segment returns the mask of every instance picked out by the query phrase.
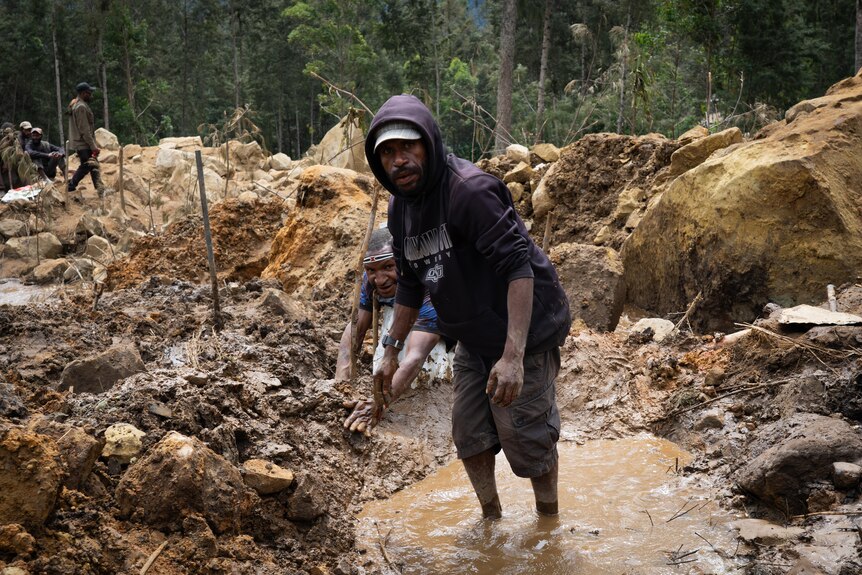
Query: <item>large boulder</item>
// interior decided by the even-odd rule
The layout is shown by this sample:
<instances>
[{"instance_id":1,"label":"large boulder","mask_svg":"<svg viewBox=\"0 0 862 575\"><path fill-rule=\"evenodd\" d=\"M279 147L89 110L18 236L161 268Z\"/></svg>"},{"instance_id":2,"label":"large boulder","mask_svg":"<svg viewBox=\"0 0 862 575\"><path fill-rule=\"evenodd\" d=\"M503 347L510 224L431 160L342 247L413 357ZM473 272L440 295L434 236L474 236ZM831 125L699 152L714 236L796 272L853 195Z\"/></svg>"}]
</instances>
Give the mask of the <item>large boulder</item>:
<instances>
[{"instance_id":1,"label":"large boulder","mask_svg":"<svg viewBox=\"0 0 862 575\"><path fill-rule=\"evenodd\" d=\"M4 257L23 259L37 259L37 254L40 259L54 259L59 257L63 252L62 244L56 236L48 232L42 232L36 235L11 238L7 240L2 252Z\"/></svg>"},{"instance_id":2,"label":"large boulder","mask_svg":"<svg viewBox=\"0 0 862 575\"><path fill-rule=\"evenodd\" d=\"M26 230L27 226L24 222L17 219L9 218L0 220L0 236L7 238L18 237L26 234Z\"/></svg>"},{"instance_id":3,"label":"large boulder","mask_svg":"<svg viewBox=\"0 0 862 575\"><path fill-rule=\"evenodd\" d=\"M834 86L816 108L773 130L767 136L713 155L706 161L672 181L657 204L649 210L622 250L629 303L662 314L684 310L700 291L704 301L693 310L692 323L699 329L724 329L739 321L753 321L767 302L775 302L784 307L822 301L826 284L854 283L862 270L862 168L862 74Z\"/></svg>"},{"instance_id":4,"label":"large boulder","mask_svg":"<svg viewBox=\"0 0 862 575\"><path fill-rule=\"evenodd\" d=\"M100 149L109 150L119 150L119 142L117 136L104 128L101 127L96 129L95 136L96 143Z\"/></svg>"},{"instance_id":5,"label":"large boulder","mask_svg":"<svg viewBox=\"0 0 862 575\"><path fill-rule=\"evenodd\" d=\"M581 319L590 328L600 331L614 331L622 313L625 300L625 286L622 262L616 252L610 248L581 244L564 243L553 247L550 252L550 258L554 265L569 300L573 319Z\"/></svg>"},{"instance_id":6,"label":"large boulder","mask_svg":"<svg viewBox=\"0 0 862 575\"><path fill-rule=\"evenodd\" d=\"M187 136L185 137L168 137L160 139L158 145L161 148L184 150L192 150L199 149L203 147L202 139L198 136Z\"/></svg>"},{"instance_id":7,"label":"large boulder","mask_svg":"<svg viewBox=\"0 0 862 575\"><path fill-rule=\"evenodd\" d=\"M74 387L74 393L102 393L112 388L115 383L136 373L144 371L145 367L138 351L133 343L124 343L109 349L105 352L81 359L75 360L65 366L61 376L60 390L66 390Z\"/></svg>"},{"instance_id":8,"label":"large boulder","mask_svg":"<svg viewBox=\"0 0 862 575\"><path fill-rule=\"evenodd\" d=\"M269 166L271 170L283 171L284 170L291 170L293 163L290 157L283 153L277 153L271 156Z\"/></svg>"},{"instance_id":9,"label":"large boulder","mask_svg":"<svg viewBox=\"0 0 862 575\"><path fill-rule=\"evenodd\" d=\"M742 133L739 128L734 127L693 141L676 150L671 156L671 163L669 169L670 177L677 176L703 163L708 157L718 150L743 141Z\"/></svg>"},{"instance_id":10,"label":"large boulder","mask_svg":"<svg viewBox=\"0 0 862 575\"><path fill-rule=\"evenodd\" d=\"M365 137L360 125L360 118L347 115L341 121L327 132L319 143L310 153L316 163L341 168L353 170L358 172L371 173L365 157L363 142Z\"/></svg>"},{"instance_id":11,"label":"large boulder","mask_svg":"<svg viewBox=\"0 0 862 575\"><path fill-rule=\"evenodd\" d=\"M183 517L196 513L201 515L216 534L239 532L244 518L248 516L257 498L253 491L245 485L239 470L196 438L188 437L171 431L125 472L116 489L116 499L121 515L141 521L157 529L181 530Z\"/></svg>"},{"instance_id":12,"label":"large boulder","mask_svg":"<svg viewBox=\"0 0 862 575\"><path fill-rule=\"evenodd\" d=\"M226 145L229 150L229 161L231 168L235 170L239 165L244 168L250 170L257 166L264 158L264 154L262 149L256 141L245 143L237 141L230 141L218 148L225 158Z\"/></svg>"},{"instance_id":13,"label":"large boulder","mask_svg":"<svg viewBox=\"0 0 862 575\"><path fill-rule=\"evenodd\" d=\"M832 479L834 462L852 462L862 458L862 437L844 420L807 413L799 413L758 429L740 459L746 463L738 470L736 480L742 488L779 509L794 514L804 513L807 509L808 483L814 481L827 481Z\"/></svg>"},{"instance_id":14,"label":"large boulder","mask_svg":"<svg viewBox=\"0 0 862 575\"><path fill-rule=\"evenodd\" d=\"M16 523L28 528L40 527L53 510L62 484L63 474L56 442L49 437L26 430L20 427L0 424L0 524Z\"/></svg>"}]
</instances>

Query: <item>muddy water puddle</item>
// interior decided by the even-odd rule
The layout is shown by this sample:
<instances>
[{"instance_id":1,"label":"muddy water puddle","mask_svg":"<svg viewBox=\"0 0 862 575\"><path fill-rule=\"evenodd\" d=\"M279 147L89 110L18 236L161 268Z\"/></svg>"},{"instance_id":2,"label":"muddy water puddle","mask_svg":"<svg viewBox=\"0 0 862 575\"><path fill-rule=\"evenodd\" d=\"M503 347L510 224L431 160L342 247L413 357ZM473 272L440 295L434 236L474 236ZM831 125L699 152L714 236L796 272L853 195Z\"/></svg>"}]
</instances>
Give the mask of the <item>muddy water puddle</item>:
<instances>
[{"instance_id":1,"label":"muddy water puddle","mask_svg":"<svg viewBox=\"0 0 862 575\"><path fill-rule=\"evenodd\" d=\"M735 518L719 508L710 491L676 472L692 458L675 444L648 435L625 439L560 444L560 514L558 518L537 518L529 480L514 477L501 453L497 460L497 479L504 516L497 522L483 522L473 490L458 460L388 500L369 503L360 517L359 544L378 557L382 545L386 551L385 559L407 574L456 573L494 574L601 575L723 574L734 572L735 536L727 524Z\"/></svg>"},{"instance_id":2,"label":"muddy water puddle","mask_svg":"<svg viewBox=\"0 0 862 575\"><path fill-rule=\"evenodd\" d=\"M0 305L13 305L22 306L32 302L44 301L52 296L56 288L36 285L27 285L16 279L0 279Z\"/></svg>"}]
</instances>

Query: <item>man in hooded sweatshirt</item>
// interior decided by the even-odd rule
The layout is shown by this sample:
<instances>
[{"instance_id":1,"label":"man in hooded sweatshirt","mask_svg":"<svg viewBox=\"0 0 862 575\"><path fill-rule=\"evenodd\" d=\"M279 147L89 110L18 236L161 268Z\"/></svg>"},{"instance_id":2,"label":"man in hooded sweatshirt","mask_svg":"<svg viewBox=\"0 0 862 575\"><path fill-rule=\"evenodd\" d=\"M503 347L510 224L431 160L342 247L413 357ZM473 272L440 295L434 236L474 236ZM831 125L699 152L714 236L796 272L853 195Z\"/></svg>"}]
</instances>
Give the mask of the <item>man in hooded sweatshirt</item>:
<instances>
[{"instance_id":1,"label":"man in hooded sweatshirt","mask_svg":"<svg viewBox=\"0 0 862 575\"><path fill-rule=\"evenodd\" d=\"M376 177L392 194L387 222L394 239L394 254L399 272L393 324L382 342L386 351L373 380L387 404L390 398L392 377L398 367L397 354L418 314L426 288L437 311L440 332L458 342L454 362L453 440L487 519L502 516L494 475L495 455L502 449L515 475L531 479L539 514L558 514L557 479L560 418L555 399L555 380L560 364L559 346L564 342L571 323L567 298L550 261L529 237L505 183L446 151L438 125L424 103L411 95L391 97L379 110L369 129L365 145L366 157Z\"/></svg>"}]
</instances>

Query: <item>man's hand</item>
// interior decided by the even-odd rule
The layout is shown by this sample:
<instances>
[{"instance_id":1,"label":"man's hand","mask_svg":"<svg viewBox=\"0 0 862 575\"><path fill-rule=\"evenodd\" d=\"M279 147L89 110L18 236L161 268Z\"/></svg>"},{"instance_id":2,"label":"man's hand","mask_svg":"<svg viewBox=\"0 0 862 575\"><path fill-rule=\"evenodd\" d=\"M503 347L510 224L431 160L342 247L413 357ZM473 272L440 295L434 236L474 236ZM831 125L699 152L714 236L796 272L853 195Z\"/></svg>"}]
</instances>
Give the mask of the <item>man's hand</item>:
<instances>
[{"instance_id":1,"label":"man's hand","mask_svg":"<svg viewBox=\"0 0 862 575\"><path fill-rule=\"evenodd\" d=\"M382 408L388 407L393 400L392 389L392 379L399 366L397 354L391 354L385 352L381 360L378 368L373 375L374 389L374 400L377 405Z\"/></svg>"},{"instance_id":2,"label":"man's hand","mask_svg":"<svg viewBox=\"0 0 862 575\"><path fill-rule=\"evenodd\" d=\"M523 385L523 359L511 359L504 356L492 367L486 388L486 394L490 396L492 403L500 407L509 407L514 400L520 395Z\"/></svg>"},{"instance_id":3,"label":"man's hand","mask_svg":"<svg viewBox=\"0 0 862 575\"><path fill-rule=\"evenodd\" d=\"M376 406L374 401L370 400L348 400L343 403L343 407L353 410L344 423L344 428L348 429L352 432L358 432L363 433L366 437L370 435L371 431L379 422L383 414L383 409Z\"/></svg>"}]
</instances>

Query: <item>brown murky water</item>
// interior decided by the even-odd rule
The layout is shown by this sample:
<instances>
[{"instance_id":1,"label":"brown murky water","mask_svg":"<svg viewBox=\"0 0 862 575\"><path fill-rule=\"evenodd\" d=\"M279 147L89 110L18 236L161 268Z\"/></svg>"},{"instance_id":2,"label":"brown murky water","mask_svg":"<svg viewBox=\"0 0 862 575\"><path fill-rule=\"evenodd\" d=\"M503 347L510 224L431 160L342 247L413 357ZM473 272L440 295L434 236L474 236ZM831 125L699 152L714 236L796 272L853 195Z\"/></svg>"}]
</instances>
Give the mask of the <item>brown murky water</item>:
<instances>
[{"instance_id":1,"label":"brown murky water","mask_svg":"<svg viewBox=\"0 0 862 575\"><path fill-rule=\"evenodd\" d=\"M580 446L570 443L560 443L560 517L551 519L537 517L529 481L513 476L502 454L497 461L497 478L504 515L498 522L483 522L475 497L460 462L455 462L388 500L369 503L360 517L359 543L378 556L383 541L388 560L406 574L457 573L493 574L602 575L723 574L734 571L735 536L726 524L734 518L719 508L709 490L674 472L690 460L691 456L672 443L648 435L620 440L592 441Z\"/></svg>"}]
</instances>

